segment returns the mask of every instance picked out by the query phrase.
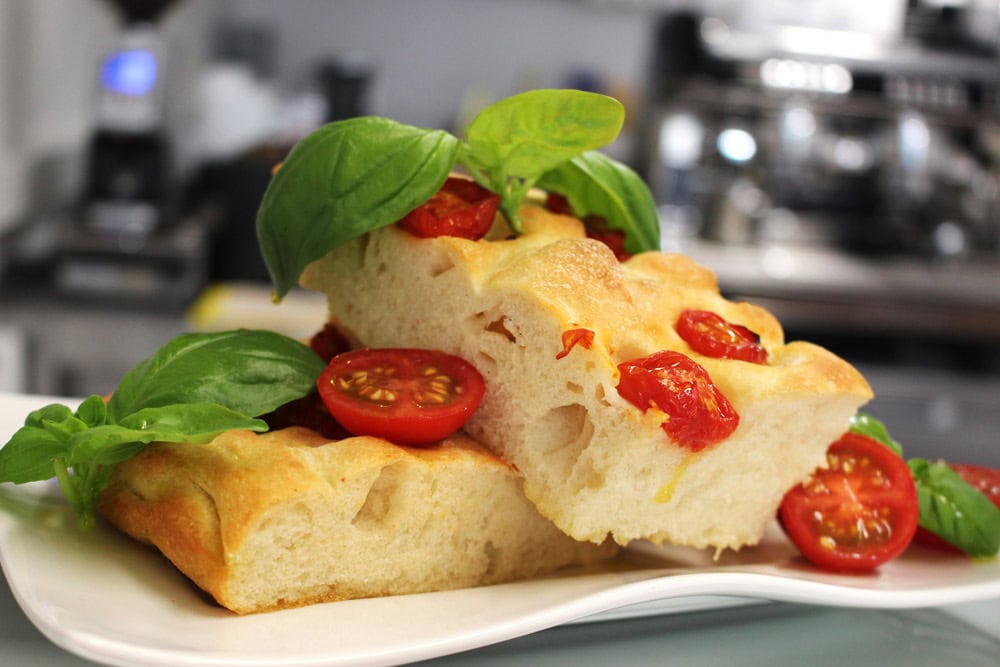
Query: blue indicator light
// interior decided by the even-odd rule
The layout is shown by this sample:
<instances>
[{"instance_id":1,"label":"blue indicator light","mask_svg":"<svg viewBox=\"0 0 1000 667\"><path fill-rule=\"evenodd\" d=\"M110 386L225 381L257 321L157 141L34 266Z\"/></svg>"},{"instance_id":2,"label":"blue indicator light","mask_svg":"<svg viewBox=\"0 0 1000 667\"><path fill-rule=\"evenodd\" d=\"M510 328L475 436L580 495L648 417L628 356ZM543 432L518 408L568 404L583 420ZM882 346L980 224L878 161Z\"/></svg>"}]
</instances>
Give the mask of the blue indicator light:
<instances>
[{"instance_id":1,"label":"blue indicator light","mask_svg":"<svg viewBox=\"0 0 1000 667\"><path fill-rule=\"evenodd\" d=\"M104 60L100 72L100 80L103 87L110 92L130 96L142 96L151 92L156 85L157 75L157 62L155 54L149 50L139 49L118 51Z\"/></svg>"}]
</instances>

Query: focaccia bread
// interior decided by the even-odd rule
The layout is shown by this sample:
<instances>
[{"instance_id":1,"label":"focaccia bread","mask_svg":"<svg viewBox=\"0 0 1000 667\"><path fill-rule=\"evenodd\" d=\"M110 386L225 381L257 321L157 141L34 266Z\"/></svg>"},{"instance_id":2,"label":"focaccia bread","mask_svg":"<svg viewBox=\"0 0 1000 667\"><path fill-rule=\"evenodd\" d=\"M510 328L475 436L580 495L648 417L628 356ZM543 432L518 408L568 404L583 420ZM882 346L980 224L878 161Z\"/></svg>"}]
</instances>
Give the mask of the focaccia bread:
<instances>
[{"instance_id":1,"label":"focaccia bread","mask_svg":"<svg viewBox=\"0 0 1000 667\"><path fill-rule=\"evenodd\" d=\"M432 591L510 581L551 571L564 566L594 563L614 556L614 544L598 546L571 540L540 515L522 493L520 477L508 465L460 434L425 449L404 448L370 436L330 441L305 428L293 427L260 435L230 430L206 445L156 443L116 467L109 487L100 495L98 510L114 525L136 540L154 545L186 576L227 608L242 614L335 600Z\"/></svg>"},{"instance_id":2,"label":"focaccia bread","mask_svg":"<svg viewBox=\"0 0 1000 667\"><path fill-rule=\"evenodd\" d=\"M484 401L465 428L475 438L517 468L525 476L525 492L542 513L573 538L601 543L609 536L622 545L638 538L698 547L734 548L758 542L785 492L823 463L826 447L848 428L851 415L872 396L866 381L852 366L820 347L801 342L785 343L779 323L764 309L723 299L713 273L683 256L649 251L620 264L604 244L587 238L581 221L526 204L520 211L526 233L513 239L470 241L456 237L418 238L394 226L384 227L340 247L310 265L299 280L303 286L328 294L331 320L357 345L373 347L420 347L440 349L471 361L488 383ZM662 350L679 350L703 366L740 415L739 427L727 439L697 452L672 442L661 427L665 415L657 410L641 410L618 394L618 364ZM683 309L706 309L756 332L770 355L766 365L707 357L694 352L673 328ZM575 329L593 331L593 344L573 346L564 356L563 333Z\"/></svg>"}]
</instances>

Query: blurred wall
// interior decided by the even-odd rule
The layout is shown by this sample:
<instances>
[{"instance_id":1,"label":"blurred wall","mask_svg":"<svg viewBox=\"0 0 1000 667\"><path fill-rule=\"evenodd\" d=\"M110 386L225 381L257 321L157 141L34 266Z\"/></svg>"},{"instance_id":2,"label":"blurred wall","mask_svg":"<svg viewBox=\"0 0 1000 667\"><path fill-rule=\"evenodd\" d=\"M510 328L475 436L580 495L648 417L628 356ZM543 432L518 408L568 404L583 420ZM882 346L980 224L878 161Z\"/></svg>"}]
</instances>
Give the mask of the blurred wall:
<instances>
[{"instance_id":1,"label":"blurred wall","mask_svg":"<svg viewBox=\"0 0 1000 667\"><path fill-rule=\"evenodd\" d=\"M448 126L464 99L502 97L529 87L558 87L596 78L603 89L623 95L640 88L651 32L648 14L641 3L562 0L314 0L221 0L220 16L223 21L264 25L274 31L275 48L273 68L275 77L284 83L307 85L318 62L350 52L362 53L372 61L375 73L369 98L369 112L412 124L436 127Z\"/></svg>"}]
</instances>

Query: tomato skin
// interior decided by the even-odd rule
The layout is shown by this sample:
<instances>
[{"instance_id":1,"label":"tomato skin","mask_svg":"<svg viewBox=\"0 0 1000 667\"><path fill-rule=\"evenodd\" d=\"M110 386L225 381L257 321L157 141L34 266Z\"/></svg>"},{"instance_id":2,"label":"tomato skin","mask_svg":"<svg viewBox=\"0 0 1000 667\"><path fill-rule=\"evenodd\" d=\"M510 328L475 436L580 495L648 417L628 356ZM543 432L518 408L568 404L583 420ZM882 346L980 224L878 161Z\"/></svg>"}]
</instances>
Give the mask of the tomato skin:
<instances>
[{"instance_id":1,"label":"tomato skin","mask_svg":"<svg viewBox=\"0 0 1000 667\"><path fill-rule=\"evenodd\" d=\"M956 472L962 479L989 499L1000 510L1000 470L977 465L946 462L946 465ZM925 546L933 547L959 554L965 554L962 550L946 541L936 534L922 527L918 527L914 541Z\"/></svg>"},{"instance_id":2,"label":"tomato skin","mask_svg":"<svg viewBox=\"0 0 1000 667\"><path fill-rule=\"evenodd\" d=\"M312 337L309 342L310 348L327 363L336 355L345 352L350 349L348 342L341 332L332 322L328 322L316 333Z\"/></svg>"},{"instance_id":3,"label":"tomato skin","mask_svg":"<svg viewBox=\"0 0 1000 667\"><path fill-rule=\"evenodd\" d=\"M644 411L655 406L669 417L661 426L669 437L680 446L696 452L729 437L739 424L739 415L725 396L714 384L704 368L682 353L665 350L617 365L620 375L618 390L620 395Z\"/></svg>"},{"instance_id":4,"label":"tomato skin","mask_svg":"<svg viewBox=\"0 0 1000 667\"><path fill-rule=\"evenodd\" d=\"M918 524L919 508L915 484L907 464L886 446L865 435L848 432L830 446L827 453L827 467L816 470L810 480L793 488L785 495L779 510L779 519L786 533L805 558L822 568L842 572L864 572L874 569L902 553L913 539Z\"/></svg>"},{"instance_id":5,"label":"tomato skin","mask_svg":"<svg viewBox=\"0 0 1000 667\"><path fill-rule=\"evenodd\" d=\"M308 428L331 440L341 440L351 435L329 412L318 393L314 392L301 398L281 406L274 411L261 417L267 422L269 430L277 430L295 426L300 426Z\"/></svg>"},{"instance_id":6,"label":"tomato skin","mask_svg":"<svg viewBox=\"0 0 1000 667\"><path fill-rule=\"evenodd\" d=\"M454 236L476 241L485 236L492 226L500 201L500 197L470 180L456 177L449 177L438 191L426 202L416 208L399 221L400 226L418 237L425 238L444 236Z\"/></svg>"},{"instance_id":7,"label":"tomato skin","mask_svg":"<svg viewBox=\"0 0 1000 667\"><path fill-rule=\"evenodd\" d=\"M584 328L574 328L563 332L561 336L562 350L554 357L558 360L566 357L575 346L578 345L588 350L592 347L595 335L594 331Z\"/></svg>"},{"instance_id":8,"label":"tomato skin","mask_svg":"<svg viewBox=\"0 0 1000 667\"><path fill-rule=\"evenodd\" d=\"M629 259L632 255L624 248L625 240L625 235L623 231L619 230L607 230L599 228L594 222L589 219L594 216L589 216L585 223L585 229L587 237L601 242L607 246L613 253L619 262L623 262ZM603 224L603 219L598 220Z\"/></svg>"},{"instance_id":9,"label":"tomato skin","mask_svg":"<svg viewBox=\"0 0 1000 667\"><path fill-rule=\"evenodd\" d=\"M768 351L760 344L759 337L745 326L728 322L716 313L710 311L689 309L682 312L675 325L675 330L695 352L714 358L723 358L739 360L760 364L767 363Z\"/></svg>"},{"instance_id":10,"label":"tomato skin","mask_svg":"<svg viewBox=\"0 0 1000 667\"><path fill-rule=\"evenodd\" d=\"M474 366L459 357L434 350L402 348L374 349L365 348L337 355L319 377L317 383L320 395L333 417L353 434L380 437L398 444L418 446L433 443L457 431L479 406L485 391L484 379Z\"/></svg>"}]
</instances>

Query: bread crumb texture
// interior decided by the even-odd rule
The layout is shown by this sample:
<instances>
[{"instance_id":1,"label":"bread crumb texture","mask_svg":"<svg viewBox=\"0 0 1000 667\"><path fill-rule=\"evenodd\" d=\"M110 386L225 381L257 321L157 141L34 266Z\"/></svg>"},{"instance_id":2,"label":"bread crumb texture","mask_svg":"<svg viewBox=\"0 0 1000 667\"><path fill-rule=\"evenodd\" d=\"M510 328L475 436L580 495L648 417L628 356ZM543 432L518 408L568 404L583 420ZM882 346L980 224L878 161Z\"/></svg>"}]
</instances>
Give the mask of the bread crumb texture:
<instances>
[{"instance_id":1,"label":"bread crumb texture","mask_svg":"<svg viewBox=\"0 0 1000 667\"><path fill-rule=\"evenodd\" d=\"M525 493L543 514L574 539L603 543L609 536L621 545L637 539L719 549L736 548L758 542L785 492L823 463L827 446L848 428L851 415L872 396L866 381L852 366L822 348L803 342L786 343L781 325L763 308L722 298L714 274L685 256L648 251L620 264L604 244L588 239L579 220L526 205L521 212L526 233L511 239L470 241L453 237L419 239L391 225L338 248L307 268L300 283L328 295L331 318L357 346L437 348L473 362L488 381L484 402L465 428L472 436L525 475ZM740 414L740 425L729 438L694 455L670 440L660 426L664 416L653 409L643 412L619 396L617 364L667 349L681 351L702 365ZM673 328L682 309L708 309L759 334L770 355L766 365L706 357L692 351ZM581 327L595 332L591 348L579 345L558 360L564 331Z\"/></svg>"},{"instance_id":2,"label":"bread crumb texture","mask_svg":"<svg viewBox=\"0 0 1000 667\"><path fill-rule=\"evenodd\" d=\"M110 485L99 498L99 509L108 520L134 539L156 546L175 566L222 605L241 614L344 599L442 590L511 581L548 572L570 565L587 565L613 557L617 547L610 543L601 546L573 541L540 515L522 493L520 476L510 467L466 437L456 436L430 448L403 448L375 438L357 437L331 443L308 429L292 428L259 435L244 431L227 432L206 445L156 443L116 468Z\"/></svg>"}]
</instances>

